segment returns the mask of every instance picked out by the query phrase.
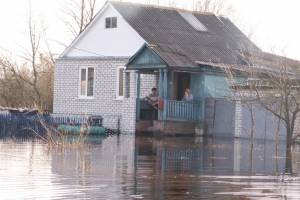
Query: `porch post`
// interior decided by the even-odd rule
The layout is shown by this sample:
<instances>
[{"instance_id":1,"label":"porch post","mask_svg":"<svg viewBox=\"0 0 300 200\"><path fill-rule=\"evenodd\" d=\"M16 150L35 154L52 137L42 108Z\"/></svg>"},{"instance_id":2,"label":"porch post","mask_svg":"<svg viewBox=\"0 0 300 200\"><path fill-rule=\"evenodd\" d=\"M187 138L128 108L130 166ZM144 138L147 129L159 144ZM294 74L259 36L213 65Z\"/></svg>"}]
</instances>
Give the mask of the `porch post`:
<instances>
[{"instance_id":1,"label":"porch post","mask_svg":"<svg viewBox=\"0 0 300 200\"><path fill-rule=\"evenodd\" d=\"M137 86L136 90L137 88L136 95L137 95L136 102L136 120L139 121L140 119L141 104L140 99L140 73L138 70L137 75Z\"/></svg>"},{"instance_id":2,"label":"porch post","mask_svg":"<svg viewBox=\"0 0 300 200\"><path fill-rule=\"evenodd\" d=\"M168 73L167 69L164 69L164 73L163 88L163 92L164 90L163 95L164 103L163 116L163 120L166 121L167 119L167 112L168 106L167 108L168 94Z\"/></svg>"},{"instance_id":3,"label":"porch post","mask_svg":"<svg viewBox=\"0 0 300 200\"><path fill-rule=\"evenodd\" d=\"M159 69L159 81L158 85L159 83L159 89L158 87L159 93L159 99L162 99L163 97L163 70L161 69ZM158 120L162 120L163 115L161 110L158 110Z\"/></svg>"}]
</instances>

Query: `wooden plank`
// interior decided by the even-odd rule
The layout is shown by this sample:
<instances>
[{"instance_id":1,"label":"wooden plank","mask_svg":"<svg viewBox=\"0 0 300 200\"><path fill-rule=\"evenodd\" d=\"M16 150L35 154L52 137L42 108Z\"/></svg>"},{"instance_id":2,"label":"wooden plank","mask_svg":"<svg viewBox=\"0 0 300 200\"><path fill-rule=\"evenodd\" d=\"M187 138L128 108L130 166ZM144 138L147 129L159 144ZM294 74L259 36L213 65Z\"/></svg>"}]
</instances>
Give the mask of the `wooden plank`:
<instances>
[{"instance_id":1,"label":"wooden plank","mask_svg":"<svg viewBox=\"0 0 300 200\"><path fill-rule=\"evenodd\" d=\"M167 110L168 108L167 115L167 119L170 119L184 121L198 121L202 118L201 117L202 104L198 102L186 102L180 101L168 100L167 103Z\"/></svg>"}]
</instances>

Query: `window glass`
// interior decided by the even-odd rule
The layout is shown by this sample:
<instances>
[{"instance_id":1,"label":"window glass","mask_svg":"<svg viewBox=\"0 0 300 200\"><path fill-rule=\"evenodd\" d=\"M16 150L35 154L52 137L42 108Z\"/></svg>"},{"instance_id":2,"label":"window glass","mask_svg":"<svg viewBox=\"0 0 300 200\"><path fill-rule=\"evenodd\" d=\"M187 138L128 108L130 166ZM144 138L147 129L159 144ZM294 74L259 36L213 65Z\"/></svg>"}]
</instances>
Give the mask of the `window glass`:
<instances>
[{"instance_id":1,"label":"window glass","mask_svg":"<svg viewBox=\"0 0 300 200\"><path fill-rule=\"evenodd\" d=\"M86 92L86 69L81 69L81 77L80 90L80 94L81 96L85 96Z\"/></svg>"},{"instance_id":2,"label":"window glass","mask_svg":"<svg viewBox=\"0 0 300 200\"><path fill-rule=\"evenodd\" d=\"M124 95L124 68L120 68L119 71L119 81L118 79L119 83L118 90L118 95L119 97L123 97Z\"/></svg>"},{"instance_id":3,"label":"window glass","mask_svg":"<svg viewBox=\"0 0 300 200\"><path fill-rule=\"evenodd\" d=\"M94 68L88 68L88 79L87 92L87 96L93 96L94 79Z\"/></svg>"},{"instance_id":4,"label":"window glass","mask_svg":"<svg viewBox=\"0 0 300 200\"><path fill-rule=\"evenodd\" d=\"M182 11L178 11L179 13L186 21L187 22L196 30L200 31L207 32L208 30L204 24L194 15L192 14L194 13Z\"/></svg>"},{"instance_id":5,"label":"window glass","mask_svg":"<svg viewBox=\"0 0 300 200\"><path fill-rule=\"evenodd\" d=\"M108 29L113 28L117 28L117 17L107 17L105 20L105 28Z\"/></svg>"},{"instance_id":6,"label":"window glass","mask_svg":"<svg viewBox=\"0 0 300 200\"><path fill-rule=\"evenodd\" d=\"M106 28L110 28L111 24L111 18L106 18L105 24L106 22L105 26Z\"/></svg>"},{"instance_id":7,"label":"window glass","mask_svg":"<svg viewBox=\"0 0 300 200\"><path fill-rule=\"evenodd\" d=\"M112 28L117 28L117 17L113 17L112 20Z\"/></svg>"},{"instance_id":8,"label":"window glass","mask_svg":"<svg viewBox=\"0 0 300 200\"><path fill-rule=\"evenodd\" d=\"M89 68L84 68L80 69L80 94L78 94L82 97L92 97L94 94L94 81L95 77L94 72L95 71L93 67L92 69L91 67Z\"/></svg>"}]
</instances>

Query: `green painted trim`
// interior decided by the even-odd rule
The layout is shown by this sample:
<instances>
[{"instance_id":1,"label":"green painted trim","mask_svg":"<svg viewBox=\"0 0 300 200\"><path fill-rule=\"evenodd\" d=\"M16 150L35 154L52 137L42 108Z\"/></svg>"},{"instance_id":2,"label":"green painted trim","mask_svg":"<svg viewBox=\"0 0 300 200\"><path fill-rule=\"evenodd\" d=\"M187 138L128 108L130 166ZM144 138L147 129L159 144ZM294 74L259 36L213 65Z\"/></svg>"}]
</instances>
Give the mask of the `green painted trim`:
<instances>
[{"instance_id":1,"label":"green painted trim","mask_svg":"<svg viewBox=\"0 0 300 200\"><path fill-rule=\"evenodd\" d=\"M165 65L156 65L150 64L144 65L146 64L142 64L140 65L132 65L128 66L128 68L126 69L131 70L135 70L150 69L164 69L168 67Z\"/></svg>"},{"instance_id":2,"label":"green painted trim","mask_svg":"<svg viewBox=\"0 0 300 200\"><path fill-rule=\"evenodd\" d=\"M129 70L133 70L153 68L157 69L160 68L166 68L167 66L166 62L162 59L158 53L157 53L146 44L145 44L131 57L126 65L126 68Z\"/></svg>"}]
</instances>

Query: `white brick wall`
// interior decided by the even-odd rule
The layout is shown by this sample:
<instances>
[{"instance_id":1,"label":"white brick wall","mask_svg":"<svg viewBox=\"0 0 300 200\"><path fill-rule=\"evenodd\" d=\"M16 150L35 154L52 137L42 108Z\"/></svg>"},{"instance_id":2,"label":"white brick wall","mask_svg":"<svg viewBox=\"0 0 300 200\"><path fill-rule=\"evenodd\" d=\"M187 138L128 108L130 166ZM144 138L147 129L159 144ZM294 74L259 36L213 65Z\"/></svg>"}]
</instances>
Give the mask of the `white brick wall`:
<instances>
[{"instance_id":1,"label":"white brick wall","mask_svg":"<svg viewBox=\"0 0 300 200\"><path fill-rule=\"evenodd\" d=\"M54 114L64 114L87 115L99 115L103 116L104 120L103 122L106 127L115 129L117 128L118 120L120 120L120 128L121 132L134 132L136 123L136 76L134 71L130 72L130 97L119 100L116 99L116 85L117 67L121 66L125 66L128 60L127 58L77 58L73 59L60 59L56 61L54 90L54 106L53 110ZM95 67L95 76L94 99L79 99L79 71L80 67ZM142 82L142 91L147 91L148 95L150 89L154 86L155 76L151 75L144 75Z\"/></svg>"}]
</instances>

